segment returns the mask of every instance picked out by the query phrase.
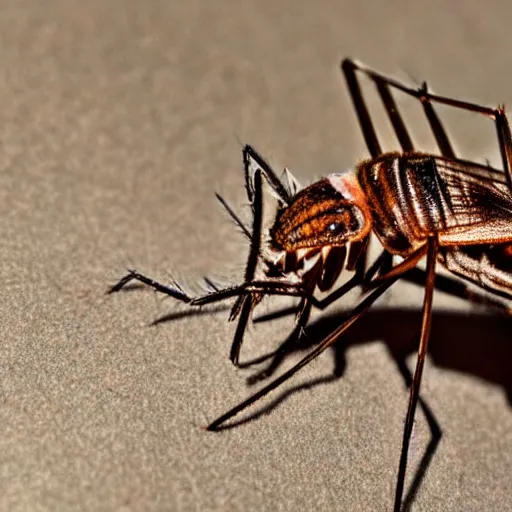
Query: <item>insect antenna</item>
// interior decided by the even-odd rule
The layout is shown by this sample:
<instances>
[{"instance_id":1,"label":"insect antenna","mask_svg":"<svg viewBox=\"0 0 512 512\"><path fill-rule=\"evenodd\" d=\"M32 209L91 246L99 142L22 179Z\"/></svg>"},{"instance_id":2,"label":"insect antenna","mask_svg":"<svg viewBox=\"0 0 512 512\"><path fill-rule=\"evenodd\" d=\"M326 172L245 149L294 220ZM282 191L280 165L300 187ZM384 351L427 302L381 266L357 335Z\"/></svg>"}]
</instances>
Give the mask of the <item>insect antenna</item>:
<instances>
[{"instance_id":1,"label":"insect antenna","mask_svg":"<svg viewBox=\"0 0 512 512\"><path fill-rule=\"evenodd\" d=\"M214 194L218 200L227 212L231 218L240 229L246 238L250 241L252 240L252 236L248 229L231 207L220 194L216 193Z\"/></svg>"}]
</instances>

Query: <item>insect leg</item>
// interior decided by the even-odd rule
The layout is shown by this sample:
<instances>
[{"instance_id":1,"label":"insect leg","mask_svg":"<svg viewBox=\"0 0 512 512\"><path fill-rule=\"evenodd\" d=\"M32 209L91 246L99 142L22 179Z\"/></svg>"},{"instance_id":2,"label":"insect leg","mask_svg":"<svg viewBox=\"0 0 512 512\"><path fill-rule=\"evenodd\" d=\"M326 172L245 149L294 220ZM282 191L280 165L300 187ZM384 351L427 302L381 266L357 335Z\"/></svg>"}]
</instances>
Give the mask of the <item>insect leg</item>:
<instances>
[{"instance_id":1,"label":"insect leg","mask_svg":"<svg viewBox=\"0 0 512 512\"><path fill-rule=\"evenodd\" d=\"M357 116L366 145L373 159L382 154L382 149L366 103L364 99L356 72L361 67L350 59L344 59L341 63L341 67ZM387 98L389 106L388 113L393 124L405 151L407 147L412 146L404 124L396 108L395 107L396 115L391 114L394 103L390 93L386 89L385 84L382 84L381 91L382 99ZM366 269L366 264L368 244L368 240L364 241L364 248L360 256L357 268L357 272L360 276ZM350 268L351 254L349 255L347 268ZM387 261L391 261L391 256L387 256ZM353 247L350 248L352 253Z\"/></svg>"},{"instance_id":2,"label":"insect leg","mask_svg":"<svg viewBox=\"0 0 512 512\"><path fill-rule=\"evenodd\" d=\"M187 294L177 284L169 285L163 284L135 271L131 271L107 291L113 293L118 291L131 281L139 281L158 291L192 306L202 306L245 294L278 295L298 297L309 297L309 292L303 288L301 283L285 281L253 281L234 286L212 291L204 295L193 297Z\"/></svg>"},{"instance_id":3,"label":"insect leg","mask_svg":"<svg viewBox=\"0 0 512 512\"><path fill-rule=\"evenodd\" d=\"M265 359L273 358L268 366L248 379L249 384L253 384L269 377L275 372L280 365L292 346L295 345L301 336L310 318L312 303L308 298L303 298L300 303L296 311L296 321L293 329L286 339L277 349L266 356ZM262 362L264 359L260 358L258 362Z\"/></svg>"},{"instance_id":4,"label":"insect leg","mask_svg":"<svg viewBox=\"0 0 512 512\"><path fill-rule=\"evenodd\" d=\"M311 294L311 298L303 298L298 309L297 321L294 329L290 335L282 345L273 353L268 356L273 358L271 364L264 370L252 377L249 381L254 382L270 376L278 367L291 346L298 340L309 319L312 305L321 311L356 286L362 283L360 276L356 273L348 282L344 284L320 301ZM377 279L368 284L373 289L379 284L396 276L400 276L409 270L415 267L419 261L425 254L426 250L426 245L417 250L401 263L390 269L386 269L382 268L382 272ZM386 264L387 260L382 259L382 254L389 254L384 250L376 263L381 260ZM363 281L366 275L363 275Z\"/></svg>"},{"instance_id":5,"label":"insect leg","mask_svg":"<svg viewBox=\"0 0 512 512\"><path fill-rule=\"evenodd\" d=\"M317 357L330 346L336 342L345 332L350 327L360 318L365 315L372 304L393 284L403 275L398 272L391 272L388 277L383 276L381 281L352 311L342 324L331 333L315 348L297 364L256 393L212 422L207 428L207 430L218 430L221 425L252 404L276 388L295 374L302 368ZM398 266L403 272L407 272L412 266L416 265L419 253L424 254L424 249L421 248L407 258Z\"/></svg>"},{"instance_id":6,"label":"insect leg","mask_svg":"<svg viewBox=\"0 0 512 512\"><path fill-rule=\"evenodd\" d=\"M414 421L414 417L419 395L422 375L425 359L428 349L428 343L430 335L432 304L435 276L435 269L438 244L437 239L433 237L428 240L427 265L427 269L421 331L416 367L410 391L410 396L403 435L402 447L395 493L394 512L400 512L406 472L407 461L410 439Z\"/></svg>"},{"instance_id":7,"label":"insect leg","mask_svg":"<svg viewBox=\"0 0 512 512\"><path fill-rule=\"evenodd\" d=\"M441 153L444 157L455 159L456 155L448 136L434 108L433 103L442 104L491 117L495 122L503 163L503 167L512 193L512 139L508 122L503 108L493 109L467 102L435 95L430 93L425 82L420 89L414 89L366 67L349 60L344 66L348 66L354 70L359 70L367 75L375 84L402 148L405 152L415 150L390 90L392 88L419 99L422 103L426 116ZM447 292L475 302L486 303L502 312L509 314L509 308L502 303L477 292L464 285L452 280L453 285L448 285L449 278L436 278L435 288L440 287ZM474 266L479 263L464 251L457 252ZM482 247L482 254L487 251L489 247ZM463 277L468 278L466 270ZM456 269L450 269L456 274ZM422 271L416 270L416 275ZM504 296L508 296L505 292Z\"/></svg>"},{"instance_id":8,"label":"insect leg","mask_svg":"<svg viewBox=\"0 0 512 512\"><path fill-rule=\"evenodd\" d=\"M316 309L323 310L358 286L363 285L365 290L375 288L376 283L381 282L389 277L388 273L393 269L392 264L391 254L383 250L379 256L368 270L364 269L362 276L356 273L346 282L323 298L318 299L312 295L309 299ZM257 318L254 322L264 322L286 314L290 314L302 309L302 306L299 306L274 313L274 312ZM424 254L424 249L420 249L420 251L415 253L403 263L407 263L410 272L414 270L414 265L410 266L410 262L416 263ZM403 272L404 278L407 274L401 266L395 272ZM373 277L378 274L377 279Z\"/></svg>"},{"instance_id":9,"label":"insect leg","mask_svg":"<svg viewBox=\"0 0 512 512\"><path fill-rule=\"evenodd\" d=\"M360 318L367 312L370 307L399 277L395 277L382 284L370 294L361 301L353 310L349 318L344 321L341 325L325 338L322 342L297 364L266 386L250 397L218 418L205 428L211 431L219 430L221 425L258 400L276 388L291 377L310 362L316 358L330 346L337 341L340 336Z\"/></svg>"},{"instance_id":10,"label":"insect leg","mask_svg":"<svg viewBox=\"0 0 512 512\"><path fill-rule=\"evenodd\" d=\"M410 136L394 99L389 89L389 85L387 81L374 76L374 81L389 118L394 129L403 151L408 152L413 151L414 147Z\"/></svg>"},{"instance_id":11,"label":"insect leg","mask_svg":"<svg viewBox=\"0 0 512 512\"><path fill-rule=\"evenodd\" d=\"M395 87L403 92L418 98L422 103L427 118L442 155L447 158L456 159L455 153L445 130L433 107L433 103L442 104L491 117L495 122L503 164L503 168L512 194L512 139L508 122L503 108L493 109L470 103L431 94L428 90L425 82L419 90L411 89L393 80L366 68L359 68L373 79L381 95L383 102L404 150L410 149L404 143L404 133L401 134L401 124L400 119L396 120L399 115L388 88ZM480 267L485 255L489 256L493 250L491 246L480 246L482 248L443 250L445 264L452 272L472 281L498 295L508 298L510 286L509 282L503 282L499 274L502 269L492 266L485 272L475 273L474 269ZM466 285L454 283L447 287L450 293L464 297L473 302L484 303L506 314L510 314L510 308L501 302L488 297L471 289ZM448 284L448 278L443 281L439 278L436 282L436 287Z\"/></svg>"},{"instance_id":12,"label":"insect leg","mask_svg":"<svg viewBox=\"0 0 512 512\"><path fill-rule=\"evenodd\" d=\"M356 260L357 267L355 273L351 279L336 289L330 292L327 296L320 300L313 296L312 291L310 297L302 299L300 305L292 308L288 308L262 316L253 321L260 322L295 313L296 317L295 327L285 341L281 344L277 350L251 361L250 364L245 363L241 366L260 363L268 359L273 358L269 366L249 379L251 383L264 379L272 375L279 366L290 349L300 338L309 320L312 307L322 310L349 292L354 288L364 283L367 278L367 272L365 266L359 265L359 261ZM383 255L388 255L387 251L383 251L380 258L372 266L373 272L389 270L386 264L379 263ZM316 277L312 277L309 283L304 283L307 289L314 290L317 283ZM357 250L361 255L361 250L366 250L366 246L360 246ZM344 257L342 262L338 262L340 271L343 267ZM349 257L357 251L349 251ZM339 271L334 269L336 276L339 276Z\"/></svg>"},{"instance_id":13,"label":"insect leg","mask_svg":"<svg viewBox=\"0 0 512 512\"><path fill-rule=\"evenodd\" d=\"M288 205L291 199L291 192L286 188L270 166L251 146L246 145L243 150L244 170L247 194L251 205L253 216L253 226L251 235L244 227L240 220L221 198L219 198L231 216L249 237L250 241L250 250L245 270L245 282L251 282L254 278L258 262L261 257L262 220L263 216L262 177L264 177L281 204ZM253 294L249 295L240 295L231 309L230 320L238 318L238 322L230 351L230 359L235 366L240 366L239 356L244 334L252 311L257 304L261 300L261 296Z\"/></svg>"},{"instance_id":14,"label":"insect leg","mask_svg":"<svg viewBox=\"0 0 512 512\"><path fill-rule=\"evenodd\" d=\"M512 300L512 263L510 253L510 246L506 244L474 246L460 248L443 248L440 252L443 263L448 270L456 275L461 276L497 296ZM499 302L489 298L481 298L481 302L485 302L498 307ZM511 309L502 304L502 312L511 315ZM470 294L479 295L475 292L467 290Z\"/></svg>"},{"instance_id":15,"label":"insect leg","mask_svg":"<svg viewBox=\"0 0 512 512\"><path fill-rule=\"evenodd\" d=\"M351 66L354 70L359 70L372 79L376 86L398 138L404 151L408 151L413 150L413 145L404 123L400 115L395 102L389 90L389 86L399 90L402 92L417 98L422 102L426 116L431 126L432 131L440 148L443 155L449 157L455 158L455 154L452 148L448 138L432 106L431 101L440 97L432 95L428 92L426 83L419 89L410 88L395 80L379 73L363 65L349 61Z\"/></svg>"},{"instance_id":16,"label":"insect leg","mask_svg":"<svg viewBox=\"0 0 512 512\"><path fill-rule=\"evenodd\" d=\"M251 312L255 305L248 296L241 296L232 309L231 317L240 315L233 343L230 357L236 366L243 368L257 364L276 356L281 350L285 351L283 345L277 350L253 360L243 363L239 361L238 355L244 332ZM302 330L309 318L310 303L307 299L303 298L299 307L295 306L286 311L286 314L296 313L297 317L296 325L294 329L287 339L286 346L291 345L293 340L298 338ZM235 223L239 226L243 233L251 243L252 239L250 231L239 218L233 210L221 196L217 195L217 197ZM263 259L264 262L269 268L273 262ZM260 374L263 379L263 374L268 375L265 371ZM215 290L215 286L209 285ZM266 318L260 320L268 320Z\"/></svg>"},{"instance_id":17,"label":"insect leg","mask_svg":"<svg viewBox=\"0 0 512 512\"><path fill-rule=\"evenodd\" d=\"M421 102L435 138L442 155L448 158L455 159L456 156L452 146L441 122L435 111L431 101L432 97L429 93L426 82L423 81L422 88L417 91L420 94L419 98Z\"/></svg>"},{"instance_id":18,"label":"insect leg","mask_svg":"<svg viewBox=\"0 0 512 512\"><path fill-rule=\"evenodd\" d=\"M151 278L143 275L134 270L128 270L130 271L106 292L109 294L120 291L124 286L133 281L139 281L155 289L155 290L165 294L187 304L191 302L192 298L183 291L177 283L173 283L172 285L166 285Z\"/></svg>"},{"instance_id":19,"label":"insect leg","mask_svg":"<svg viewBox=\"0 0 512 512\"><path fill-rule=\"evenodd\" d=\"M353 277L343 284L338 289L334 290L321 300L312 297L313 306L320 310L324 310L334 302L348 293L357 286L363 285L363 289L374 288L373 283L373 278L375 274L379 274L378 279L381 281L387 279L387 273L392 269L391 264L391 254L384 249L369 269L361 268L361 272L356 271Z\"/></svg>"},{"instance_id":20,"label":"insect leg","mask_svg":"<svg viewBox=\"0 0 512 512\"><path fill-rule=\"evenodd\" d=\"M283 184L271 167L259 154L255 149L248 145L246 145L243 150L243 155L245 175L247 194L252 204L254 194L253 181L254 172L259 169L271 188L277 196L280 201L286 205L288 205L292 197L290 192Z\"/></svg>"},{"instance_id":21,"label":"insect leg","mask_svg":"<svg viewBox=\"0 0 512 512\"><path fill-rule=\"evenodd\" d=\"M509 124L506 116L504 107L491 108L475 104L454 99L431 94L427 90L425 83L423 88L418 91L418 96L423 104L428 116L427 108L433 109L430 103L434 102L477 113L482 114L494 120L503 164L503 170L506 176L509 188L512 193L512 138ZM444 150L439 141L435 126L429 118L436 139L442 150L443 155L454 158L453 149L452 152ZM441 135L441 129L437 128L437 133ZM439 128L441 126L439 120L437 120ZM445 134L445 141L449 140Z\"/></svg>"},{"instance_id":22,"label":"insect leg","mask_svg":"<svg viewBox=\"0 0 512 512\"><path fill-rule=\"evenodd\" d=\"M344 59L341 64L341 68L345 78L352 99L353 105L356 111L365 141L372 158L376 158L383 153L375 131L374 127L361 91L360 85L355 72L359 67L350 59Z\"/></svg>"},{"instance_id":23,"label":"insect leg","mask_svg":"<svg viewBox=\"0 0 512 512\"><path fill-rule=\"evenodd\" d=\"M502 314L511 315L512 309L503 302L499 301L488 295L481 293L467 285L463 282L446 275L437 274L435 281L435 289L456 297L489 307ZM422 285L425 281L425 271L419 268L414 268L408 274L404 276L404 279L415 284ZM469 263L473 265L475 260L468 257ZM450 268L451 272L457 274L456 268ZM463 277L468 280L466 271Z\"/></svg>"},{"instance_id":24,"label":"insect leg","mask_svg":"<svg viewBox=\"0 0 512 512\"><path fill-rule=\"evenodd\" d=\"M391 254L384 250L368 270L365 267L361 275L356 272L349 280L330 292L328 295L321 299L318 299L312 295L310 298L313 307L320 310L324 310L334 302L348 293L357 286L370 284L375 274L384 275L391 269ZM299 310L301 310L301 306L297 307L292 307L262 315L254 319L255 323L263 322L271 320L295 313ZM347 270L350 270L347 265Z\"/></svg>"},{"instance_id":25,"label":"insect leg","mask_svg":"<svg viewBox=\"0 0 512 512\"><path fill-rule=\"evenodd\" d=\"M262 194L262 181L261 170L257 169L251 179L246 185L248 195L250 198L253 217L253 227L250 240L250 249L244 274L245 282L250 282L254 280L256 270L261 251L261 240L263 209ZM239 356L244 334L246 329L249 318L254 307L259 300L258 296L248 295L240 295L231 309L230 320L234 320L238 316L239 318L230 351L230 360L235 366L239 366ZM247 146L244 150L244 164L246 180L249 180L249 172L250 160L246 152Z\"/></svg>"},{"instance_id":26,"label":"insect leg","mask_svg":"<svg viewBox=\"0 0 512 512\"><path fill-rule=\"evenodd\" d=\"M376 275L383 275L389 271L392 268L393 258L392 254L385 250L383 250L379 256L372 265L367 271L365 275L365 284L370 284L373 279Z\"/></svg>"},{"instance_id":27,"label":"insect leg","mask_svg":"<svg viewBox=\"0 0 512 512\"><path fill-rule=\"evenodd\" d=\"M411 88L393 79L364 66L347 59L343 62L342 67L350 69L353 76L355 70L360 70L373 79L379 89L384 84L419 99L423 105L425 113L442 154L446 157L455 158L456 156L448 137L431 103L437 103L484 115L494 120L502 158L503 168L509 187L512 192L512 139L510 127L503 107L491 108L468 102L432 94L428 90L425 82L420 89ZM403 140L399 137L402 146L406 151L407 143L404 147ZM397 125L392 121L395 131ZM390 117L392 112L388 110ZM384 99L383 93L379 91Z\"/></svg>"},{"instance_id":28,"label":"insect leg","mask_svg":"<svg viewBox=\"0 0 512 512\"><path fill-rule=\"evenodd\" d=\"M408 491L403 501L402 510L408 512L414 500L434 454L441 439L442 433L440 426L430 408L420 395L418 399L418 403L427 421L431 434L431 438L426 448L410 486ZM408 388L412 386L413 379L405 361L405 356L397 354L392 354L405 381Z\"/></svg>"}]
</instances>

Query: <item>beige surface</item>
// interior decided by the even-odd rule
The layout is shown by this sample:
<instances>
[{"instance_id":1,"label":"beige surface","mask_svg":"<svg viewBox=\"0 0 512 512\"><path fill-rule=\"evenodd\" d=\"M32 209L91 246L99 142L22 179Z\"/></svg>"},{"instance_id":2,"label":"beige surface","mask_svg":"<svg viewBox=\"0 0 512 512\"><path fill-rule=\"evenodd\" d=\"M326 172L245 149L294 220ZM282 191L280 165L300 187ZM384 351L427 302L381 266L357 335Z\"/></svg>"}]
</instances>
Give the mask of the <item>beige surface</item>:
<instances>
[{"instance_id":1,"label":"beige surface","mask_svg":"<svg viewBox=\"0 0 512 512\"><path fill-rule=\"evenodd\" d=\"M186 309L142 289L107 297L104 292L130 265L164 281L172 273L193 283L203 275L227 277L230 283L241 277L247 248L214 199L213 191L220 191L240 209L245 203L239 141L252 143L280 170L285 164L304 182L351 165L367 155L337 64L346 55L408 80L428 79L435 91L489 104L512 103L510 2L332 2L218 2L36 1L2 2L0 9L0 270L2 281L0 305L0 509L4 511L223 510L390 510L407 398L402 379L387 348L410 338L416 330L422 290L409 284L397 288L380 302L380 310L351 335L349 350L337 352L339 366L346 360L344 378L332 379L335 351L329 351L286 386L287 390L325 378L328 382L286 395L269 413L216 435L198 428L248 395L247 371L236 371L227 358L234 327L223 312L149 326L155 318ZM512 511L512 414L505 392L511 392L512 355L511 324L438 294L433 347L437 365L427 362L423 393L445 433L412 508L424 511ZM290 320L256 326L244 347L244 357L263 353L283 339ZM483 159L495 153L466 123L454 124L458 146ZM418 461L428 440L428 427L420 416L412 446L413 461Z\"/></svg>"}]
</instances>

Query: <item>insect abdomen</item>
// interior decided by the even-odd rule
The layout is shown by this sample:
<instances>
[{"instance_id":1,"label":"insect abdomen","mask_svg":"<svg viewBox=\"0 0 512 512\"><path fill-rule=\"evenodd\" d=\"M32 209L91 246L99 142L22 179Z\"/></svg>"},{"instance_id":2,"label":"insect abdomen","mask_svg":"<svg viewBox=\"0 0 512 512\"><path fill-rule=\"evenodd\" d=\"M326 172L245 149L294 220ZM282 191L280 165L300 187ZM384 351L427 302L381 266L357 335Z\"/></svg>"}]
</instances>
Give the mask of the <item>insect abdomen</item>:
<instances>
[{"instance_id":1,"label":"insect abdomen","mask_svg":"<svg viewBox=\"0 0 512 512\"><path fill-rule=\"evenodd\" d=\"M422 155L409 157L390 152L378 159L364 162L358 167L358 179L365 193L372 213L374 230L384 246L389 252L405 256L425 243L427 237L440 230L446 229L446 211L449 207L441 184L437 178L435 158Z\"/></svg>"},{"instance_id":2,"label":"insect abdomen","mask_svg":"<svg viewBox=\"0 0 512 512\"><path fill-rule=\"evenodd\" d=\"M459 161L417 153L401 155L397 153L388 153L379 158L359 164L357 176L371 211L374 231L389 252L405 256L422 245L429 236L437 235L441 246L466 246L484 244L499 244L512 241L510 226L512 222L512 199L505 184L498 179L486 179L483 173L489 169L473 164L463 167Z\"/></svg>"}]
</instances>

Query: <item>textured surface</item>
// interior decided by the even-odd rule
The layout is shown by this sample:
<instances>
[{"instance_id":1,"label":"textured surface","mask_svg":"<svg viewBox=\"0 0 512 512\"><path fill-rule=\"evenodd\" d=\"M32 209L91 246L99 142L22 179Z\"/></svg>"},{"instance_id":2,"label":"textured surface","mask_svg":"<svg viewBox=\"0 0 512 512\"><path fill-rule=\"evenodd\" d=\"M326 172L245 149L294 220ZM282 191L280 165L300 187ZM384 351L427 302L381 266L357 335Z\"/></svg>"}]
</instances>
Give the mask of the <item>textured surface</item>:
<instances>
[{"instance_id":1,"label":"textured surface","mask_svg":"<svg viewBox=\"0 0 512 512\"><path fill-rule=\"evenodd\" d=\"M6 511L111 510L342 510L391 510L407 393L390 351L413 336L418 326L421 288L400 284L380 302L376 312L348 337L347 350L329 351L292 381L272 397L259 406L269 412L216 435L198 428L248 395L247 371L236 371L227 358L234 327L223 312L149 325L154 319L186 309L141 289L106 297L105 290L131 265L157 278L186 277L189 283L206 274L233 282L241 277L247 246L217 205L213 192L218 190L240 209L245 203L239 141L252 143L279 169L286 165L305 183L327 173L348 168L367 155L337 64L347 55L413 83L428 79L434 91L488 104L512 103L510 2L340 2L321 0L300 6L294 1L222 2L32 1L2 2L0 21L0 271L0 509ZM511 323L438 293L431 356L426 367L423 394L445 432L412 509L425 511L512 510L512 413L506 392L512 395ZM458 122L449 124L460 150L468 157L493 158L497 156L488 122ZM283 339L292 319L253 327L241 357L260 355ZM418 461L428 440L428 428L420 414L412 445L412 461ZM342 378L333 378L334 365L346 368Z\"/></svg>"}]
</instances>

